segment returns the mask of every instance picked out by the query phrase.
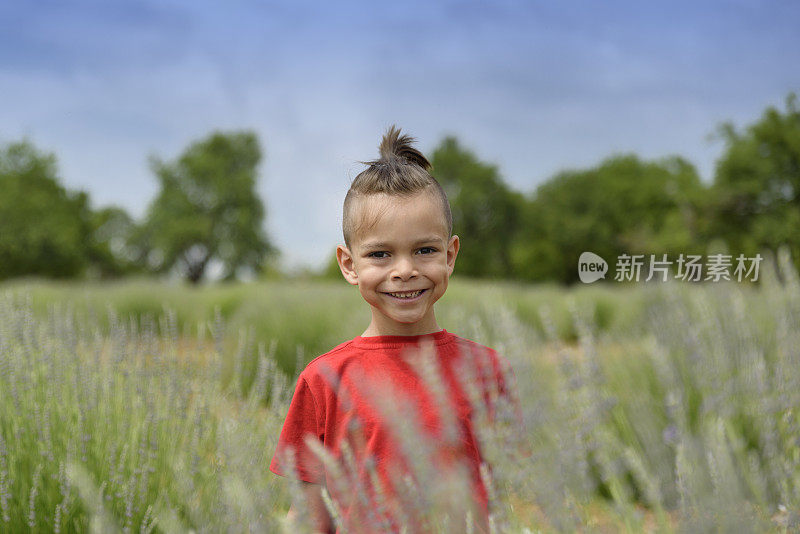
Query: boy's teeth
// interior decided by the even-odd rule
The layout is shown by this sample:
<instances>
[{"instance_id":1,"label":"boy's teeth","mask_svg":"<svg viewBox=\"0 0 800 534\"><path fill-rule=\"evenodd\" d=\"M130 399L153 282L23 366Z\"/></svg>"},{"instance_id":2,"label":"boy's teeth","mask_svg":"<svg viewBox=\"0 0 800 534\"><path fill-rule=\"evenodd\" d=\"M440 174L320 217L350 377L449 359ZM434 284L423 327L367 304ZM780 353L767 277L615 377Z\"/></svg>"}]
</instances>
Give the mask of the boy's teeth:
<instances>
[{"instance_id":1,"label":"boy's teeth","mask_svg":"<svg viewBox=\"0 0 800 534\"><path fill-rule=\"evenodd\" d=\"M408 293L391 293L389 294L397 298L414 298L420 294L421 294L422 290L412 292Z\"/></svg>"}]
</instances>

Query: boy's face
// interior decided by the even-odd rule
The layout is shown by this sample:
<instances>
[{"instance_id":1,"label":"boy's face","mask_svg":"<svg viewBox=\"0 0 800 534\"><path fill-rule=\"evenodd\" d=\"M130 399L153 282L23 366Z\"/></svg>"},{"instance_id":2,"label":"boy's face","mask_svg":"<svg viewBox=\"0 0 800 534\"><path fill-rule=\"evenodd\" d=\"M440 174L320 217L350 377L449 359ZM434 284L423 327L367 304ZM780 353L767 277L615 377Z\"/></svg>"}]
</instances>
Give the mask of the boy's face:
<instances>
[{"instance_id":1,"label":"boy's face","mask_svg":"<svg viewBox=\"0 0 800 534\"><path fill-rule=\"evenodd\" d=\"M359 199L353 214L360 226L351 239L350 249L340 245L337 249L337 259L346 281L358 286L362 297L371 305L372 321L364 335L412 335L432 333L439 330L432 305L445 293L458 251L459 241L457 236L449 237L444 215L438 198L426 190L409 197L375 194Z\"/></svg>"}]
</instances>

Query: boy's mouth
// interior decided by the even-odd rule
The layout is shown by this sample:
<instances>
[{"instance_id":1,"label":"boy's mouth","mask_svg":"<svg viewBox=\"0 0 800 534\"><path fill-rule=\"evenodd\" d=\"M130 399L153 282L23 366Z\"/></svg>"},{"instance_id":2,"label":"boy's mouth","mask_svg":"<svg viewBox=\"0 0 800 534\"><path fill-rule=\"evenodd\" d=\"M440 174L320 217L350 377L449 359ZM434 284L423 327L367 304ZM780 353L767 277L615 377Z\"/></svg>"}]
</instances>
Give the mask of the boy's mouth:
<instances>
[{"instance_id":1,"label":"boy's mouth","mask_svg":"<svg viewBox=\"0 0 800 534\"><path fill-rule=\"evenodd\" d=\"M421 290L409 291L391 292L384 293L398 299L409 300L414 299L418 297L426 291L426 288Z\"/></svg>"}]
</instances>

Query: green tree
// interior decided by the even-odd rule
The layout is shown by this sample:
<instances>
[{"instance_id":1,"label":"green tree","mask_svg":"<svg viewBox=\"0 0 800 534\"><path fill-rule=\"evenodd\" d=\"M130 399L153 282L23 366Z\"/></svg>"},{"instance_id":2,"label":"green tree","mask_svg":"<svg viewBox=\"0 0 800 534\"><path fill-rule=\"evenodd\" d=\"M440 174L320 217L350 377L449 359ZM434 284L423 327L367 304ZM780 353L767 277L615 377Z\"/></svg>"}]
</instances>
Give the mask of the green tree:
<instances>
[{"instance_id":1,"label":"green tree","mask_svg":"<svg viewBox=\"0 0 800 534\"><path fill-rule=\"evenodd\" d=\"M38 275L61 278L81 275L87 264L87 242L85 237L91 233L91 214L88 204L88 195L83 192L69 192L59 184L55 155L40 152L27 140L10 144L0 149L0 279L26 275Z\"/></svg>"},{"instance_id":2,"label":"green tree","mask_svg":"<svg viewBox=\"0 0 800 534\"><path fill-rule=\"evenodd\" d=\"M90 220L92 237L88 253L90 265L89 269L91 276L99 278L108 278L121 276L143 270L137 262L140 253L133 243L133 238L137 230L136 224L126 211L118 207L107 207L93 212Z\"/></svg>"},{"instance_id":3,"label":"green tree","mask_svg":"<svg viewBox=\"0 0 800 534\"><path fill-rule=\"evenodd\" d=\"M645 162L633 155L609 157L594 169L562 172L538 188L525 207L521 229L513 248L514 271L518 277L531 280L552 280L567 283L577 280L577 261L583 251L592 251L607 260L613 272L613 263L620 254L671 254L696 252L701 246L698 240L698 207L703 200L704 190L694 167L678 156L655 162Z\"/></svg>"},{"instance_id":4,"label":"green tree","mask_svg":"<svg viewBox=\"0 0 800 534\"><path fill-rule=\"evenodd\" d=\"M175 162L164 162L153 158L152 167L160 183L161 191L149 207L144 229L136 240L140 249L148 251L147 259L151 268L160 273L176 269L192 283L199 283L212 258L222 263L225 280L235 279L238 270L244 268L261 273L265 262L274 251L262 227L265 209L255 190L257 179L257 168L262 156L257 137L253 132L244 131L229 133L214 132L206 138L191 144Z\"/></svg>"},{"instance_id":5,"label":"green tree","mask_svg":"<svg viewBox=\"0 0 800 534\"><path fill-rule=\"evenodd\" d=\"M461 146L455 137L446 137L435 150L432 157L432 172L448 194L453 216L453 231L460 236L462 246L457 262L457 272L465 275L479 277L508 277L512 271L510 248L519 224L519 214L523 199L522 195L511 190L503 180L496 166L480 161L473 152Z\"/></svg>"},{"instance_id":6,"label":"green tree","mask_svg":"<svg viewBox=\"0 0 800 534\"><path fill-rule=\"evenodd\" d=\"M795 261L800 268L800 112L796 95L790 94L786 100L786 109L784 113L773 107L766 108L760 119L739 132L729 123L723 125L719 130L726 145L725 152L718 162L713 186L712 217L709 234L724 239L732 253L754 254L766 248L774 250L781 246L788 247Z\"/></svg>"}]
</instances>

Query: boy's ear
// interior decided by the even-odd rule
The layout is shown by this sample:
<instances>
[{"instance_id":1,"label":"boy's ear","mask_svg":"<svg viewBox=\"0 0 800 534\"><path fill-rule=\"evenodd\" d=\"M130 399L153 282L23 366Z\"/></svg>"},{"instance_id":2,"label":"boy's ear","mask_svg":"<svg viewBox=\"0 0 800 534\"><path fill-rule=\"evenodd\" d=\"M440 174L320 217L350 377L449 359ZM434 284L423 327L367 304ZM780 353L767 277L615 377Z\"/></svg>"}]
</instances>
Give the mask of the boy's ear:
<instances>
[{"instance_id":1,"label":"boy's ear","mask_svg":"<svg viewBox=\"0 0 800 534\"><path fill-rule=\"evenodd\" d=\"M451 275L454 269L455 262L459 249L460 245L460 241L458 235L453 235L450 239L448 243L446 259L448 271L448 276Z\"/></svg>"},{"instance_id":2,"label":"boy's ear","mask_svg":"<svg viewBox=\"0 0 800 534\"><path fill-rule=\"evenodd\" d=\"M355 268L353 255L347 247L343 245L338 245L336 252L337 261L344 277L351 285L358 285L358 275Z\"/></svg>"}]
</instances>

